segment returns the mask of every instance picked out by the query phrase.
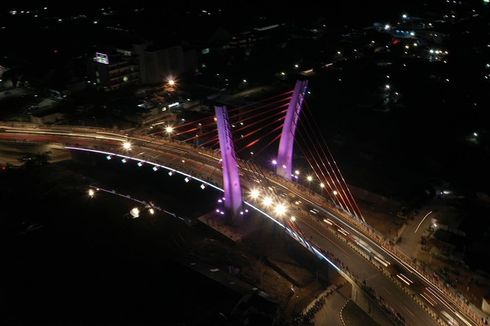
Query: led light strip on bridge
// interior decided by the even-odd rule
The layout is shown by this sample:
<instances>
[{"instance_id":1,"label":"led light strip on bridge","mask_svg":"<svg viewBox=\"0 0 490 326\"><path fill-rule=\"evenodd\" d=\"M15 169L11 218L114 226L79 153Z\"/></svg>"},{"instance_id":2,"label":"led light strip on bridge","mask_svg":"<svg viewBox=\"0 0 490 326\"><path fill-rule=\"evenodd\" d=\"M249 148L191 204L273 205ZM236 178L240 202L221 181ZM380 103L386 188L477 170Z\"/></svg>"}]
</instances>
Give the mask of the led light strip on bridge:
<instances>
[{"instance_id":1,"label":"led light strip on bridge","mask_svg":"<svg viewBox=\"0 0 490 326\"><path fill-rule=\"evenodd\" d=\"M223 189L209 182L193 176L184 172L175 169L161 164L121 154L105 151L86 148L69 146L64 146L65 149L79 151L102 154L117 157L124 159L145 163L152 166L165 169L172 172L177 173L183 176L196 180L213 188L219 191L223 192ZM306 241L279 221L274 218L259 208L246 201L244 201L245 204L260 213L267 217L278 225L287 230L289 235L318 257L325 260L337 271L345 275L345 273L333 262L316 248L311 245Z\"/></svg>"}]
</instances>

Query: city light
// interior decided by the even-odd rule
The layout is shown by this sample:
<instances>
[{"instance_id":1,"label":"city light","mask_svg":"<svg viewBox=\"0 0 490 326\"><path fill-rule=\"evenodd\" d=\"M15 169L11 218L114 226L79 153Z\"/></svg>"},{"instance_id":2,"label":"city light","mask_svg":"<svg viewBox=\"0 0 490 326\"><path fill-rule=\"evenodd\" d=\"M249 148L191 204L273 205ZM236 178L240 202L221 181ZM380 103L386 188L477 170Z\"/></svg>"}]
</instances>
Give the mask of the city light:
<instances>
[{"instance_id":1,"label":"city light","mask_svg":"<svg viewBox=\"0 0 490 326\"><path fill-rule=\"evenodd\" d=\"M333 192L333 196L334 194L335 196L339 194L338 193L335 189Z\"/></svg>"},{"instance_id":2,"label":"city light","mask_svg":"<svg viewBox=\"0 0 490 326\"><path fill-rule=\"evenodd\" d=\"M291 219L290 217L291 222L295 222L296 221L296 217L295 216L291 216Z\"/></svg>"},{"instance_id":3,"label":"city light","mask_svg":"<svg viewBox=\"0 0 490 326\"><path fill-rule=\"evenodd\" d=\"M184 180L187 184L190 180L187 176Z\"/></svg>"},{"instance_id":4,"label":"city light","mask_svg":"<svg viewBox=\"0 0 490 326\"><path fill-rule=\"evenodd\" d=\"M93 198L95 194L95 191L93 189L89 189L88 192L88 196L91 198Z\"/></svg>"},{"instance_id":5,"label":"city light","mask_svg":"<svg viewBox=\"0 0 490 326\"><path fill-rule=\"evenodd\" d=\"M391 87L389 84L386 84L385 87L385 89L389 90Z\"/></svg>"},{"instance_id":6,"label":"city light","mask_svg":"<svg viewBox=\"0 0 490 326\"><path fill-rule=\"evenodd\" d=\"M287 211L287 207L283 204L282 203L278 203L274 208L275 213L279 216L283 216Z\"/></svg>"},{"instance_id":7,"label":"city light","mask_svg":"<svg viewBox=\"0 0 490 326\"><path fill-rule=\"evenodd\" d=\"M176 83L174 79L170 78L169 80L168 78L167 84L170 86L175 86Z\"/></svg>"},{"instance_id":8,"label":"city light","mask_svg":"<svg viewBox=\"0 0 490 326\"><path fill-rule=\"evenodd\" d=\"M273 159L272 162L273 165L277 165L277 160L275 159Z\"/></svg>"},{"instance_id":9,"label":"city light","mask_svg":"<svg viewBox=\"0 0 490 326\"><path fill-rule=\"evenodd\" d=\"M301 173L300 172L299 170L295 170L294 174L295 172L295 176L296 174L297 176Z\"/></svg>"},{"instance_id":10,"label":"city light","mask_svg":"<svg viewBox=\"0 0 490 326\"><path fill-rule=\"evenodd\" d=\"M128 151L132 149L132 144L128 141L124 141L122 145L123 149Z\"/></svg>"},{"instance_id":11,"label":"city light","mask_svg":"<svg viewBox=\"0 0 490 326\"><path fill-rule=\"evenodd\" d=\"M260 195L260 191L257 189L252 189L250 192L250 198L254 199L254 200L258 199L258 198Z\"/></svg>"},{"instance_id":12,"label":"city light","mask_svg":"<svg viewBox=\"0 0 490 326\"><path fill-rule=\"evenodd\" d=\"M173 133L174 129L174 127L169 125L165 127L165 132L169 135Z\"/></svg>"},{"instance_id":13,"label":"city light","mask_svg":"<svg viewBox=\"0 0 490 326\"><path fill-rule=\"evenodd\" d=\"M152 169L154 169L152 170L156 172L158 169L155 165Z\"/></svg>"},{"instance_id":14,"label":"city light","mask_svg":"<svg viewBox=\"0 0 490 326\"><path fill-rule=\"evenodd\" d=\"M149 210L148 210L151 215L154 215L155 214L155 210L153 208L149 208Z\"/></svg>"},{"instance_id":15,"label":"city light","mask_svg":"<svg viewBox=\"0 0 490 326\"><path fill-rule=\"evenodd\" d=\"M320 187L323 188L325 187L324 183L320 183Z\"/></svg>"},{"instance_id":16,"label":"city light","mask_svg":"<svg viewBox=\"0 0 490 326\"><path fill-rule=\"evenodd\" d=\"M266 207L267 207L271 206L273 201L271 197L269 196L268 196L264 198L262 202L262 204Z\"/></svg>"},{"instance_id":17,"label":"city light","mask_svg":"<svg viewBox=\"0 0 490 326\"><path fill-rule=\"evenodd\" d=\"M203 184L201 184L200 187L203 191L205 189L205 185Z\"/></svg>"},{"instance_id":18,"label":"city light","mask_svg":"<svg viewBox=\"0 0 490 326\"><path fill-rule=\"evenodd\" d=\"M138 218L140 214L140 212L139 208L135 207L131 209L130 213L133 218Z\"/></svg>"},{"instance_id":19,"label":"city light","mask_svg":"<svg viewBox=\"0 0 490 326\"><path fill-rule=\"evenodd\" d=\"M307 179L308 182L311 182L313 179L314 178L310 175L308 175L306 179Z\"/></svg>"},{"instance_id":20,"label":"city light","mask_svg":"<svg viewBox=\"0 0 490 326\"><path fill-rule=\"evenodd\" d=\"M473 132L473 136L476 137L478 137L478 133L477 132Z\"/></svg>"},{"instance_id":21,"label":"city light","mask_svg":"<svg viewBox=\"0 0 490 326\"><path fill-rule=\"evenodd\" d=\"M139 162L137 163L138 167L142 167L143 163L141 162Z\"/></svg>"}]
</instances>

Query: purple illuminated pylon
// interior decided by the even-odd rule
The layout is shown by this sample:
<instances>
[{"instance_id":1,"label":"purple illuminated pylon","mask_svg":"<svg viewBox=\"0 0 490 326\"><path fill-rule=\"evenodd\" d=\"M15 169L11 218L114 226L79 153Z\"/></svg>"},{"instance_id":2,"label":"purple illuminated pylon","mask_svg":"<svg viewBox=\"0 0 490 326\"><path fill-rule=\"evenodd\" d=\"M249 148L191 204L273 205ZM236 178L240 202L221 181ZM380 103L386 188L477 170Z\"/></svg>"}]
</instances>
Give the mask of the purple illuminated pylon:
<instances>
[{"instance_id":1,"label":"purple illuminated pylon","mask_svg":"<svg viewBox=\"0 0 490 326\"><path fill-rule=\"evenodd\" d=\"M308 82L299 80L296 83L292 97L289 104L281 135L277 159L276 158L277 164L276 173L288 180L291 180L293 150L295 133L298 120L307 88Z\"/></svg>"},{"instance_id":2,"label":"purple illuminated pylon","mask_svg":"<svg viewBox=\"0 0 490 326\"><path fill-rule=\"evenodd\" d=\"M242 205L242 196L239 176L238 165L235 154L234 146L226 107L222 106L216 106L215 111L217 122L217 127L221 154L223 174L223 186L225 198L225 206L226 208L233 218L238 216Z\"/></svg>"}]
</instances>

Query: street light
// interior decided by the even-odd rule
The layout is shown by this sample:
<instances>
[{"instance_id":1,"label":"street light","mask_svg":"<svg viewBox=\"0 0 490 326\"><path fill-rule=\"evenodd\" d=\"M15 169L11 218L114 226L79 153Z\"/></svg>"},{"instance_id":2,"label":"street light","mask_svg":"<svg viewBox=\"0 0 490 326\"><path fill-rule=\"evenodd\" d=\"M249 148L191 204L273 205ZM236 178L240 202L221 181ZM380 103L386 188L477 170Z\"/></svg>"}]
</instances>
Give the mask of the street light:
<instances>
[{"instance_id":1,"label":"street light","mask_svg":"<svg viewBox=\"0 0 490 326\"><path fill-rule=\"evenodd\" d=\"M274 210L277 216L282 216L287 212L287 208L284 203L279 203L275 206Z\"/></svg>"},{"instance_id":2,"label":"street light","mask_svg":"<svg viewBox=\"0 0 490 326\"><path fill-rule=\"evenodd\" d=\"M338 193L335 189L333 192L333 196L334 194L336 196Z\"/></svg>"},{"instance_id":3,"label":"street light","mask_svg":"<svg viewBox=\"0 0 490 326\"><path fill-rule=\"evenodd\" d=\"M124 141L122 145L123 149L127 151L131 150L132 148L132 144L128 141Z\"/></svg>"},{"instance_id":4,"label":"street light","mask_svg":"<svg viewBox=\"0 0 490 326\"><path fill-rule=\"evenodd\" d=\"M257 189L252 189L250 192L250 197L254 200L256 200L259 196L260 195L260 191Z\"/></svg>"},{"instance_id":5,"label":"street light","mask_svg":"<svg viewBox=\"0 0 490 326\"><path fill-rule=\"evenodd\" d=\"M150 214L150 215L154 215L155 214L155 210L153 208L149 208L149 210L148 210Z\"/></svg>"},{"instance_id":6,"label":"street light","mask_svg":"<svg viewBox=\"0 0 490 326\"><path fill-rule=\"evenodd\" d=\"M174 79L170 78L167 82L168 85L173 87L174 85L175 87L175 83L176 83Z\"/></svg>"},{"instance_id":7,"label":"street light","mask_svg":"<svg viewBox=\"0 0 490 326\"><path fill-rule=\"evenodd\" d=\"M165 127L165 132L169 135L171 135L173 133L174 129L174 127L170 125L169 125Z\"/></svg>"},{"instance_id":8,"label":"street light","mask_svg":"<svg viewBox=\"0 0 490 326\"><path fill-rule=\"evenodd\" d=\"M93 198L95 194L95 191L93 189L89 189L88 192L88 196L91 198Z\"/></svg>"},{"instance_id":9,"label":"street light","mask_svg":"<svg viewBox=\"0 0 490 326\"><path fill-rule=\"evenodd\" d=\"M135 207L131 209L130 214L131 214L133 218L138 218L140 213L140 212L139 208Z\"/></svg>"},{"instance_id":10,"label":"street light","mask_svg":"<svg viewBox=\"0 0 490 326\"><path fill-rule=\"evenodd\" d=\"M312 182L313 178L311 175L308 175L306 179L307 179L308 182Z\"/></svg>"},{"instance_id":11,"label":"street light","mask_svg":"<svg viewBox=\"0 0 490 326\"><path fill-rule=\"evenodd\" d=\"M271 197L269 196L268 196L264 198L262 202L265 207L267 207L271 206L273 201Z\"/></svg>"},{"instance_id":12,"label":"street light","mask_svg":"<svg viewBox=\"0 0 490 326\"><path fill-rule=\"evenodd\" d=\"M323 182L321 184L320 182L320 187L323 189L325 186Z\"/></svg>"},{"instance_id":13,"label":"street light","mask_svg":"<svg viewBox=\"0 0 490 326\"><path fill-rule=\"evenodd\" d=\"M291 219L290 217L291 222L295 222L296 221L296 217L295 216L291 216Z\"/></svg>"}]
</instances>

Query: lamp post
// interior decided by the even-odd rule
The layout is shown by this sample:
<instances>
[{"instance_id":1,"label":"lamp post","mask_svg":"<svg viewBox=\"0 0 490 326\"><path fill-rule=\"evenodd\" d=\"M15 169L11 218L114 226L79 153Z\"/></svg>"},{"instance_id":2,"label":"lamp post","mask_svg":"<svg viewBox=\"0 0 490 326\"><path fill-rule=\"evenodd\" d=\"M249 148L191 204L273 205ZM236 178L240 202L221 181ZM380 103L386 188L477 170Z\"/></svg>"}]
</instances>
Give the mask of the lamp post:
<instances>
[{"instance_id":1,"label":"lamp post","mask_svg":"<svg viewBox=\"0 0 490 326\"><path fill-rule=\"evenodd\" d=\"M174 131L174 127L170 125L168 125L165 127L165 131L170 141L171 138L171 134L172 135Z\"/></svg>"}]
</instances>

